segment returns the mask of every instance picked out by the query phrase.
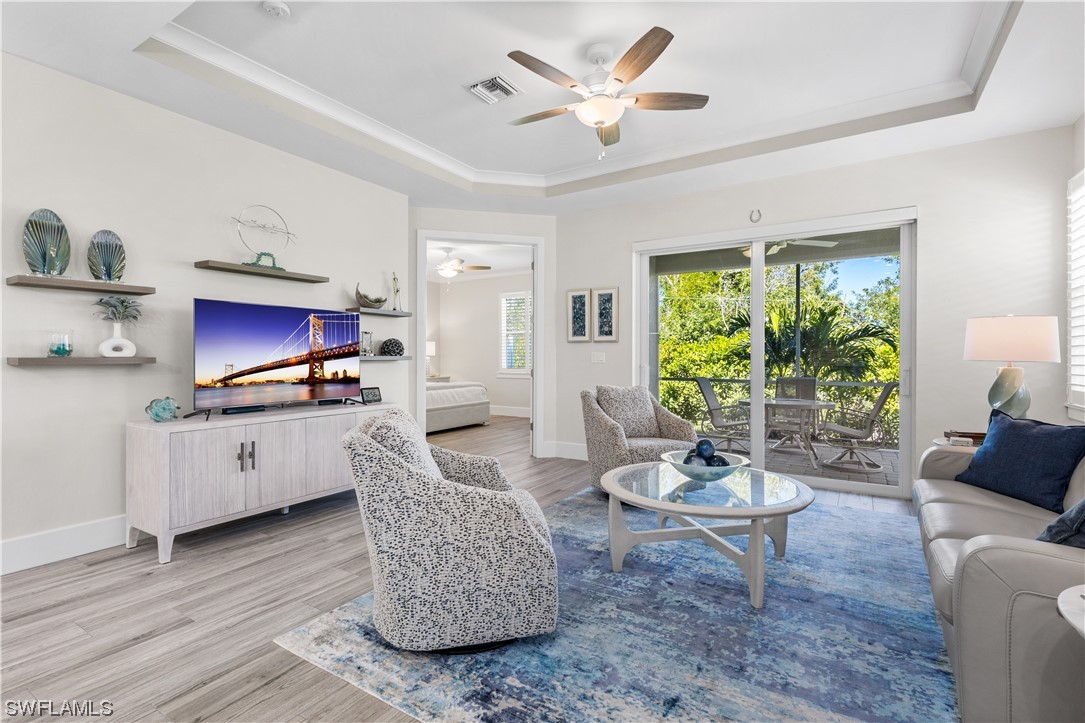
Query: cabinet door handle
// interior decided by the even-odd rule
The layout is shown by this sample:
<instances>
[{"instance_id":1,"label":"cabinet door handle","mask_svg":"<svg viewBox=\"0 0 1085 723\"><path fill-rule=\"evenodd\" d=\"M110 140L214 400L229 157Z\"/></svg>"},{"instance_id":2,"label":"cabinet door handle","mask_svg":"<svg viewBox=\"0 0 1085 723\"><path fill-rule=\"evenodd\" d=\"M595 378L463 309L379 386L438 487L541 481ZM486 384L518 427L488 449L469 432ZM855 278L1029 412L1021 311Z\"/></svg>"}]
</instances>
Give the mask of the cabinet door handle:
<instances>
[{"instance_id":1,"label":"cabinet door handle","mask_svg":"<svg viewBox=\"0 0 1085 723\"><path fill-rule=\"evenodd\" d=\"M252 470L256 470L255 458L256 460L256 443L254 439L251 443L250 452L249 450L248 456L250 460ZM242 469L244 468L244 464L242 462Z\"/></svg>"},{"instance_id":2,"label":"cabinet door handle","mask_svg":"<svg viewBox=\"0 0 1085 723\"><path fill-rule=\"evenodd\" d=\"M237 460L239 461L240 471L245 472L244 451L245 446L243 441L240 445L240 450L237 455Z\"/></svg>"}]
</instances>

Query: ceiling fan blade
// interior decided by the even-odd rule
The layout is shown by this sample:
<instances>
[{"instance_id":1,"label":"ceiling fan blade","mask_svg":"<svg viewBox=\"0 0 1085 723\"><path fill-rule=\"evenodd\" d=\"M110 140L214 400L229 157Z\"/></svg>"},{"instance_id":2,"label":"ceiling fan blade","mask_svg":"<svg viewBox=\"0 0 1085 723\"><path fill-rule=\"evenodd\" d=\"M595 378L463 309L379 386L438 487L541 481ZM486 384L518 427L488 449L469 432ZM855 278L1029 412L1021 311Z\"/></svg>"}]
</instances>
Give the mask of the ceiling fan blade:
<instances>
[{"instance_id":1,"label":"ceiling fan blade","mask_svg":"<svg viewBox=\"0 0 1085 723\"><path fill-rule=\"evenodd\" d=\"M554 108L510 121L510 125L521 125L561 115L575 109L580 103L575 103L570 105Z\"/></svg>"},{"instance_id":2,"label":"ceiling fan blade","mask_svg":"<svg viewBox=\"0 0 1085 723\"><path fill-rule=\"evenodd\" d=\"M784 248L785 248L786 244L782 243L776 243L770 248L766 251L766 255L771 255L775 254Z\"/></svg>"},{"instance_id":3,"label":"ceiling fan blade","mask_svg":"<svg viewBox=\"0 0 1085 723\"><path fill-rule=\"evenodd\" d=\"M618 143L620 139L620 133L619 124L616 122L610 125L597 128L597 134L603 146L609 146Z\"/></svg>"},{"instance_id":4,"label":"ceiling fan blade","mask_svg":"<svg viewBox=\"0 0 1085 723\"><path fill-rule=\"evenodd\" d=\"M653 27L632 46L622 57L611 72L606 84L606 92L611 93L632 82L644 72L659 56L666 48L673 38L673 34L661 27Z\"/></svg>"},{"instance_id":5,"label":"ceiling fan blade","mask_svg":"<svg viewBox=\"0 0 1085 723\"><path fill-rule=\"evenodd\" d=\"M466 265L459 268L463 269L461 270L468 271L489 270L493 267L486 265Z\"/></svg>"},{"instance_id":6,"label":"ceiling fan blade","mask_svg":"<svg viewBox=\"0 0 1085 723\"><path fill-rule=\"evenodd\" d=\"M577 80L544 62L519 50L508 53L508 57L529 70L558 85L573 91L585 97L591 94L589 90L580 84Z\"/></svg>"},{"instance_id":7,"label":"ceiling fan blade","mask_svg":"<svg viewBox=\"0 0 1085 723\"><path fill-rule=\"evenodd\" d=\"M639 109L650 110L681 110L702 109L707 103L710 96L697 94L683 93L659 92L657 93L641 93L622 96L621 100L632 99L636 101L628 107Z\"/></svg>"},{"instance_id":8,"label":"ceiling fan blade","mask_svg":"<svg viewBox=\"0 0 1085 723\"><path fill-rule=\"evenodd\" d=\"M789 244L812 246L819 247L835 247L840 242L834 241L830 241L815 239L795 239L788 242Z\"/></svg>"}]
</instances>

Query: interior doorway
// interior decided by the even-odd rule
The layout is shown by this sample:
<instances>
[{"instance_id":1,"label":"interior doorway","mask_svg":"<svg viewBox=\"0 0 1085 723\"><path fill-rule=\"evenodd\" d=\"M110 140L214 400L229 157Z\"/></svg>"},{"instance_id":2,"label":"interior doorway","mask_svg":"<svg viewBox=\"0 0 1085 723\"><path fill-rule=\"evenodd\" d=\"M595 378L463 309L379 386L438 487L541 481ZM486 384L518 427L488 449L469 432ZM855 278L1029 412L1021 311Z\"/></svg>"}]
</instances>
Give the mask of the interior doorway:
<instances>
[{"instance_id":1,"label":"interior doorway","mask_svg":"<svg viewBox=\"0 0 1085 723\"><path fill-rule=\"evenodd\" d=\"M541 238L488 234L419 231L416 252L416 348L423 352L416 364L415 417L430 432L486 422L487 416L527 418L533 456L539 448L542 426L540 337L542 309L536 301L541 282Z\"/></svg>"}]
</instances>

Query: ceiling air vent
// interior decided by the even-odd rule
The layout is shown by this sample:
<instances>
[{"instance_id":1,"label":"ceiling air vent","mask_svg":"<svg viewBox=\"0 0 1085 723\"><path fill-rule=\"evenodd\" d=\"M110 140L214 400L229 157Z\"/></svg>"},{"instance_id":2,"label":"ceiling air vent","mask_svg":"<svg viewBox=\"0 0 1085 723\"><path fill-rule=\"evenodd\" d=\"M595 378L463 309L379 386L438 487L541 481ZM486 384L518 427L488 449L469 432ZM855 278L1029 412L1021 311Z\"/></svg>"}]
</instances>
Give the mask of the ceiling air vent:
<instances>
[{"instance_id":1,"label":"ceiling air vent","mask_svg":"<svg viewBox=\"0 0 1085 723\"><path fill-rule=\"evenodd\" d=\"M521 94L524 92L509 80L498 74L467 86L470 91L488 104L494 104L512 96Z\"/></svg>"}]
</instances>

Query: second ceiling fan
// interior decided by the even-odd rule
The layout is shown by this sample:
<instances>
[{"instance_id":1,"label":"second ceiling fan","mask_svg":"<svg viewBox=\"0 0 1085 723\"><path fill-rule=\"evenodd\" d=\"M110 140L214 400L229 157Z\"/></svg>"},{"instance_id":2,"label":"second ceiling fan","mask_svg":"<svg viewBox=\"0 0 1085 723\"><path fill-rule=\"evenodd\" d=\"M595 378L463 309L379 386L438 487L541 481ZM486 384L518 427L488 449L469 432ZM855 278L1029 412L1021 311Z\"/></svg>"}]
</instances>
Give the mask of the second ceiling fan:
<instances>
[{"instance_id":1,"label":"second ceiling fan","mask_svg":"<svg viewBox=\"0 0 1085 723\"><path fill-rule=\"evenodd\" d=\"M595 128L600 142L605 146L613 145L620 140L619 120L627 108L650 110L688 110L704 108L710 98L706 95L669 92L640 93L620 95L621 91L643 73L661 54L673 38L671 32L659 27L653 27L626 52L609 73L602 66L610 60L612 49L602 44L593 45L588 51L589 61L596 65L596 71L586 76L582 82L521 51L510 52L508 57L540 76L574 92L583 97L582 101L540 112L511 121L513 125L525 124L573 112L582 123Z\"/></svg>"}]
</instances>

